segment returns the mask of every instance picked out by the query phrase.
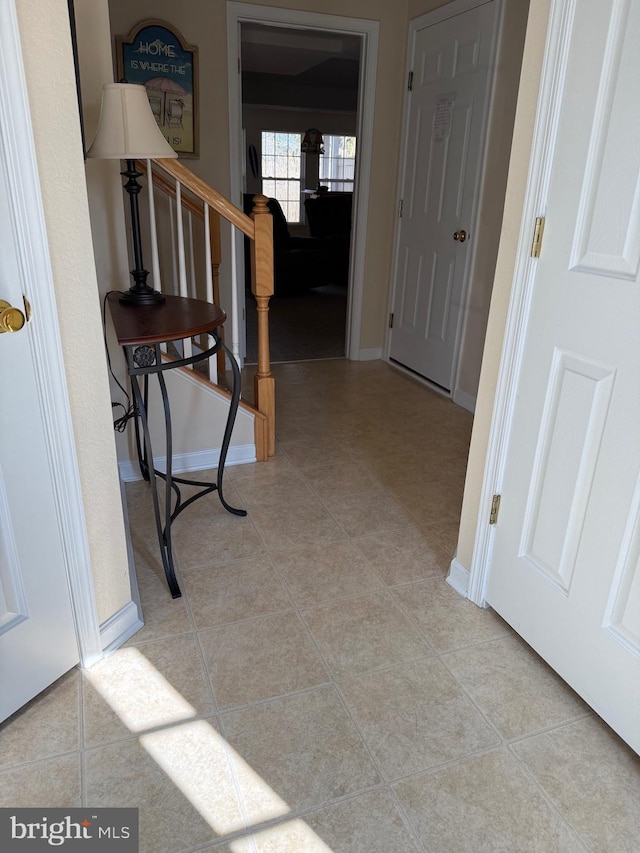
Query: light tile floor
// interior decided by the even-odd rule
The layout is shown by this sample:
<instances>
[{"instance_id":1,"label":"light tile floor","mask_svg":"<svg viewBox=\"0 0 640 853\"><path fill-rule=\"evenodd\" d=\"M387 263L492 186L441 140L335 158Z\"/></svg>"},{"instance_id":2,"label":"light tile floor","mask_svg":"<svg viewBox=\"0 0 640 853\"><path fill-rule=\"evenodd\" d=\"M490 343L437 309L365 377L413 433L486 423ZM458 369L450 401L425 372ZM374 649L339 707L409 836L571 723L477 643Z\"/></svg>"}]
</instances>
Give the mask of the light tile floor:
<instances>
[{"instance_id":1,"label":"light tile floor","mask_svg":"<svg viewBox=\"0 0 640 853\"><path fill-rule=\"evenodd\" d=\"M454 551L471 423L471 415L382 363L333 361L276 366L279 453L268 463L227 469L226 498L249 509L245 520L225 514L214 495L194 504L175 524L175 548L184 597L173 602L161 577L147 485L130 485L128 496L145 627L121 649L88 672L72 671L0 728L0 806L139 806L143 852L227 851L231 853L458 853L462 851L597 851L618 853L640 851L640 761L498 617L461 599L443 580Z\"/></svg>"}]
</instances>

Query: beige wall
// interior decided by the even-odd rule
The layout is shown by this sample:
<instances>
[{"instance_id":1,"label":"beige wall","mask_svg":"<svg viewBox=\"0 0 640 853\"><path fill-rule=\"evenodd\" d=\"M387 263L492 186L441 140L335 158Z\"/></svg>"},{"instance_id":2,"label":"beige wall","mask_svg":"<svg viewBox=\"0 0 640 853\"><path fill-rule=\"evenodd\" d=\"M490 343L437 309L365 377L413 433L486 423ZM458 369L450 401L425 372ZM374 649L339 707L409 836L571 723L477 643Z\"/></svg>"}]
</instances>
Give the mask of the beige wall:
<instances>
[{"instance_id":1,"label":"beige wall","mask_svg":"<svg viewBox=\"0 0 640 853\"><path fill-rule=\"evenodd\" d=\"M114 35L127 35L134 25L142 20L150 18L160 19L168 22L179 31L185 40L199 48L199 76L200 92L199 115L200 137L200 159L185 160L186 165L228 198L230 186L228 163L229 159L229 141L226 117L228 113L226 81L227 77L226 30L225 3L220 0L192 0L179 4L172 0L109 0L109 9L112 43Z\"/></svg>"},{"instance_id":2,"label":"beige wall","mask_svg":"<svg viewBox=\"0 0 640 853\"><path fill-rule=\"evenodd\" d=\"M457 554L458 561L467 569L471 565L484 468L507 312L511 290L528 169L549 10L549 0L531 0L524 52L502 228L488 324L466 480Z\"/></svg>"},{"instance_id":3,"label":"beige wall","mask_svg":"<svg viewBox=\"0 0 640 853\"><path fill-rule=\"evenodd\" d=\"M529 154L549 0L532 0L525 49L525 63L517 109L517 127L506 192L506 205L494 282L492 273L495 244L487 252L472 299L472 312L476 320L461 366L461 389L473 394L483 343L482 329L486 317L489 294L493 285L464 502L457 559L465 566L470 566L494 393L510 289ZM381 22L376 89L372 179L366 253L364 308L361 341L361 349L380 347L384 338L393 239L407 33L409 20L444 5L440 0L404 0L398 3L368 0L263 0L256 5L292 8L373 19ZM224 193L229 193L226 49L226 21L224 0L195 0L188 4L177 5L171 0L109 0L112 34L125 34L142 19L149 17L165 19L178 28L186 39L200 48L200 106L201 158L187 164ZM522 38L524 0L506 0L506 34L499 63L498 97L504 106L513 96L519 61L518 38ZM503 112L493 130L492 147L495 169L506 163L510 129ZM486 221L497 231L500 205L487 197ZM497 196L504 192L504 171L501 188L495 183Z\"/></svg>"},{"instance_id":4,"label":"beige wall","mask_svg":"<svg viewBox=\"0 0 640 853\"><path fill-rule=\"evenodd\" d=\"M119 175L121 167L120 161L87 159L85 165L92 230L94 234L94 250L100 292L128 287L130 282L123 203L122 180ZM96 132L99 120L103 85L113 80L111 41L109 27L108 0L74 0L83 113L86 147L89 148Z\"/></svg>"},{"instance_id":5,"label":"beige wall","mask_svg":"<svg viewBox=\"0 0 640 853\"><path fill-rule=\"evenodd\" d=\"M120 161L90 159L85 161L85 170L99 295L101 302L109 291L126 289L131 282L127 249L127 230L125 224ZM113 82L112 51L107 0L74 0L80 77L86 149L90 147L96 132L100 115L102 92L104 83ZM110 322L107 315L107 341L114 373L121 384L127 388L126 368ZM134 459L135 453L131 431L115 434L116 449L119 460ZM126 399L114 380L110 375L111 400L124 404Z\"/></svg>"},{"instance_id":6,"label":"beige wall","mask_svg":"<svg viewBox=\"0 0 640 853\"><path fill-rule=\"evenodd\" d=\"M17 7L55 290L86 520L99 620L103 622L131 600L124 528L115 454L107 373L103 347L99 300L88 212L67 7L67 0L17 0ZM97 0L93 0L95 7L104 6Z\"/></svg>"},{"instance_id":7,"label":"beige wall","mask_svg":"<svg viewBox=\"0 0 640 853\"><path fill-rule=\"evenodd\" d=\"M407 25L407 0L391 3L386 0L281 0L271 3L263 0L255 5L287 8L380 21L380 29L371 184L366 245L365 287L360 349L380 348L384 341L395 212L395 206ZM189 167L228 197L230 187L226 33L226 0L193 0L179 5L172 0L109 0L112 34L127 34L136 23L148 17L164 19L177 28L188 42L198 46L200 65L200 159L186 162Z\"/></svg>"},{"instance_id":8,"label":"beige wall","mask_svg":"<svg viewBox=\"0 0 640 853\"><path fill-rule=\"evenodd\" d=\"M405 0L395 3L355 0L300 0L294 3L281 0L260 0L254 5L293 8L305 11L372 19L380 22L379 54L376 85L371 182L366 243L362 323L360 349L379 349L384 345L391 273L396 204L408 20L444 5L441 0ZM457 390L474 398L477 387L497 249L521 53L527 6L526 0L505 0L505 29L498 64L495 119L490 130L487 178L481 208L477 263L471 291L465 346L462 353ZM178 28L187 41L198 46L200 61L200 93L201 157L187 164L226 195L229 191L229 172L226 31L225 0L195 0L189 4L177 5L171 0L109 0L112 33L122 35L146 17L160 17ZM224 289L225 269L221 269Z\"/></svg>"},{"instance_id":9,"label":"beige wall","mask_svg":"<svg viewBox=\"0 0 640 853\"><path fill-rule=\"evenodd\" d=\"M88 159L85 164L87 189L99 295L101 302L108 291L126 289L132 283L127 247L129 231L125 223L123 181L120 176L121 162ZM98 125L103 85L114 80L112 41L107 0L74 0L86 144L90 146ZM211 450L221 443L221 430L204 428L212 423L223 424L228 410L227 402L217 396L202 395L194 404L192 385L172 382L172 407L174 414L185 411L195 412L201 406L207 414L201 426L195 417L186 424L174 423L175 435L181 446L176 452ZM115 338L107 311L107 336L113 371L122 385L128 387L124 358ZM123 433L115 433L115 439L118 458L122 463L137 459L133 429L129 428ZM233 432L232 445L245 445L253 443L253 426L241 412ZM112 400L125 403L124 395L110 376ZM154 438L154 450L159 457L165 453L163 443L157 433Z\"/></svg>"}]
</instances>

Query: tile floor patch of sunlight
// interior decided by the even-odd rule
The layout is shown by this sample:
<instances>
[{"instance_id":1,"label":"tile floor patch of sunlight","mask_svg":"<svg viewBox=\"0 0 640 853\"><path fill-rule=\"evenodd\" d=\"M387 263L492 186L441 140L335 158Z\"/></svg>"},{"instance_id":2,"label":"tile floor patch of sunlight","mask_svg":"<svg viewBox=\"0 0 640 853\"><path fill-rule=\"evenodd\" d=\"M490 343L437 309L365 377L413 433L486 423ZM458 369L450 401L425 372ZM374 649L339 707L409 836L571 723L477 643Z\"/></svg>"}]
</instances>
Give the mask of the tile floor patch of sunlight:
<instances>
[{"instance_id":1,"label":"tile floor patch of sunlight","mask_svg":"<svg viewBox=\"0 0 640 853\"><path fill-rule=\"evenodd\" d=\"M262 853L314 853L333 853L333 849L326 845L303 820L295 819L254 834L258 849ZM253 853L253 848L249 839L237 839L230 842L229 846L232 853Z\"/></svg>"},{"instance_id":2,"label":"tile floor patch of sunlight","mask_svg":"<svg viewBox=\"0 0 640 853\"><path fill-rule=\"evenodd\" d=\"M140 743L201 815L217 833L223 835L243 829L247 824L241 813L237 793L225 750L229 748L221 735L206 721L195 721L141 736ZM245 764L244 781L250 780L249 796L259 804L258 822L266 821L286 814L291 810L255 772ZM256 803L251 802L251 810L253 814ZM245 800L247 792L241 781Z\"/></svg>"},{"instance_id":3,"label":"tile floor patch of sunlight","mask_svg":"<svg viewBox=\"0 0 640 853\"><path fill-rule=\"evenodd\" d=\"M291 809L206 720L193 720L198 713L137 648L124 648L84 672L86 678L130 731L140 733L139 743L220 837L287 815ZM261 852L303 849L309 853L331 853L330 848L300 819L257 832ZM234 779L234 773L253 822L250 826L242 813ZM252 849L250 840L239 838L230 844L234 853Z\"/></svg>"},{"instance_id":4,"label":"tile floor patch of sunlight","mask_svg":"<svg viewBox=\"0 0 640 853\"><path fill-rule=\"evenodd\" d=\"M197 712L148 660L137 648L124 648L117 651L84 672L86 678L130 731L137 732L195 717Z\"/></svg>"}]
</instances>

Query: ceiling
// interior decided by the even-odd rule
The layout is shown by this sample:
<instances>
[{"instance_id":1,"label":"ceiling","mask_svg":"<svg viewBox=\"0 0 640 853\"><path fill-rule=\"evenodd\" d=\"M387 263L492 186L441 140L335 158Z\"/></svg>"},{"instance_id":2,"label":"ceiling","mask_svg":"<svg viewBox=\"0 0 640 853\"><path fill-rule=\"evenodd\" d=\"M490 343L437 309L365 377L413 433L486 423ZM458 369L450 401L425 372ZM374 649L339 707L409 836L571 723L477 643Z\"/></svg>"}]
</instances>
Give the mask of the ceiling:
<instances>
[{"instance_id":1,"label":"ceiling","mask_svg":"<svg viewBox=\"0 0 640 853\"><path fill-rule=\"evenodd\" d=\"M360 38L349 34L307 29L299 29L250 23L242 23L241 28L241 51L243 75L276 75L286 79L286 84L297 83L304 86L357 90L360 52Z\"/></svg>"}]
</instances>

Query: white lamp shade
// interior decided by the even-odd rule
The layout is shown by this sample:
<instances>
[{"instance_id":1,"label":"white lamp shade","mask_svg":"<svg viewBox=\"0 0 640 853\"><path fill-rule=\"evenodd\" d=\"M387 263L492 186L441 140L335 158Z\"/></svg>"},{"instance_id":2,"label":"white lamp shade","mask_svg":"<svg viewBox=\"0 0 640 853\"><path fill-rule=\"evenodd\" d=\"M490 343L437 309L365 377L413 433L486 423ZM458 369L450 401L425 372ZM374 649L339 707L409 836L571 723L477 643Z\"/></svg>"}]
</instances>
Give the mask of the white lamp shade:
<instances>
[{"instance_id":1,"label":"white lamp shade","mask_svg":"<svg viewBox=\"0 0 640 853\"><path fill-rule=\"evenodd\" d=\"M87 157L106 159L129 159L176 158L177 154L165 139L157 124L150 106L144 86L124 83L110 83L104 84L100 118L96 136L88 152Z\"/></svg>"}]
</instances>

